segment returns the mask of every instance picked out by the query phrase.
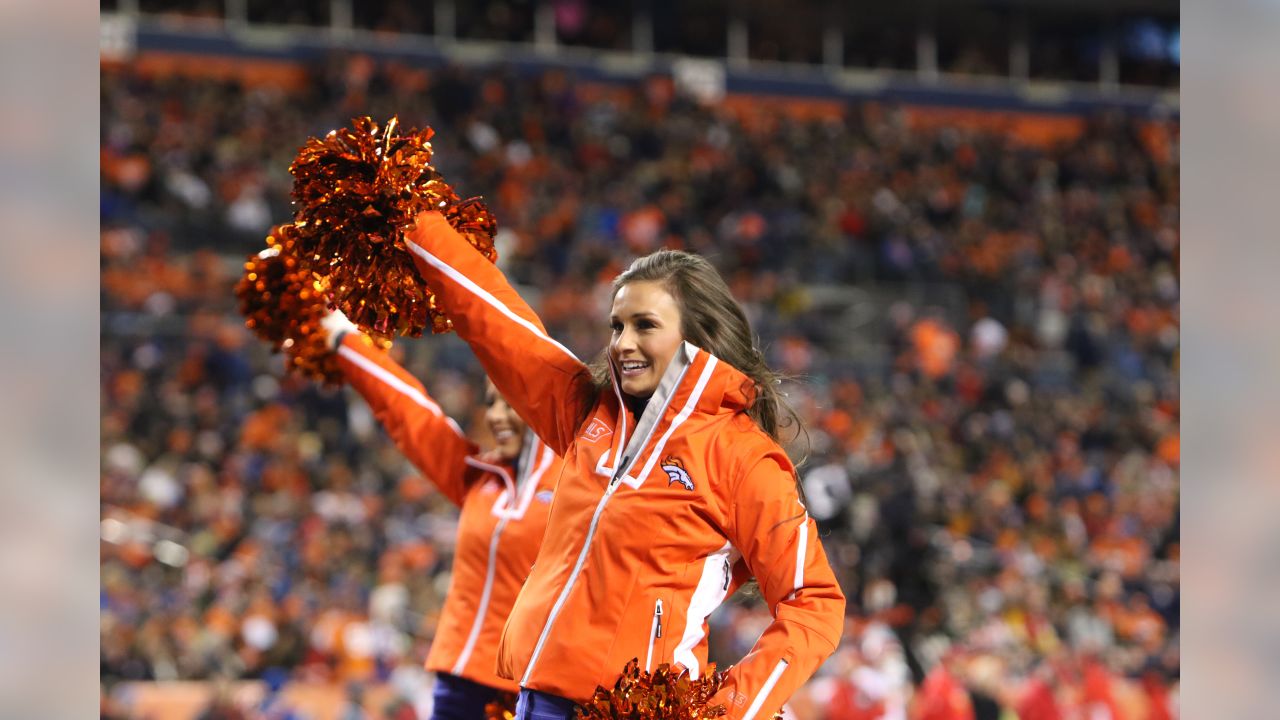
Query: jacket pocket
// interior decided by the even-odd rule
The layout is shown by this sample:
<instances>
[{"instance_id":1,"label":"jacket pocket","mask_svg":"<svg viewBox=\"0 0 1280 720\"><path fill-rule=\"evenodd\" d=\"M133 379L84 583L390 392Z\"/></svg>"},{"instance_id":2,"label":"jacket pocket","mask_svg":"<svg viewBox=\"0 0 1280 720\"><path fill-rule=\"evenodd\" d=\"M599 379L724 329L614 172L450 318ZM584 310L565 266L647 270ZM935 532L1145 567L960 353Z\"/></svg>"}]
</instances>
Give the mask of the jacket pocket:
<instances>
[{"instance_id":1,"label":"jacket pocket","mask_svg":"<svg viewBox=\"0 0 1280 720\"><path fill-rule=\"evenodd\" d=\"M669 632L670 628L669 608L660 597L654 601L653 612L648 641L648 645L644 669L651 672L656 664L661 664L664 654L665 642L662 637Z\"/></svg>"}]
</instances>

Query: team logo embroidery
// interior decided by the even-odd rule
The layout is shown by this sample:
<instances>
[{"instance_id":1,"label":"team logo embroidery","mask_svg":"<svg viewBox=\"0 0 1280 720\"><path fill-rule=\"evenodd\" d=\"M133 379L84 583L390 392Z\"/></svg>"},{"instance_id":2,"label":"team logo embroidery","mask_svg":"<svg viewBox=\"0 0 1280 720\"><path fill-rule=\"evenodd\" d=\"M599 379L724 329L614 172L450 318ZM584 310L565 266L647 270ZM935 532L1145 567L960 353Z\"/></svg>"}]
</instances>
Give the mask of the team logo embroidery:
<instances>
[{"instance_id":1,"label":"team logo embroidery","mask_svg":"<svg viewBox=\"0 0 1280 720\"><path fill-rule=\"evenodd\" d=\"M661 467L668 475L669 480L668 485L679 483L687 490L694 491L694 484L682 461L678 458L673 456L669 456L662 461Z\"/></svg>"},{"instance_id":2,"label":"team logo embroidery","mask_svg":"<svg viewBox=\"0 0 1280 720\"><path fill-rule=\"evenodd\" d=\"M543 490L536 493L535 498L539 501L543 503L550 503L553 497L553 491L549 490Z\"/></svg>"},{"instance_id":3,"label":"team logo embroidery","mask_svg":"<svg viewBox=\"0 0 1280 720\"><path fill-rule=\"evenodd\" d=\"M593 419L591 423L581 436L585 440L589 442L594 442L613 432L604 421L597 417Z\"/></svg>"}]
</instances>

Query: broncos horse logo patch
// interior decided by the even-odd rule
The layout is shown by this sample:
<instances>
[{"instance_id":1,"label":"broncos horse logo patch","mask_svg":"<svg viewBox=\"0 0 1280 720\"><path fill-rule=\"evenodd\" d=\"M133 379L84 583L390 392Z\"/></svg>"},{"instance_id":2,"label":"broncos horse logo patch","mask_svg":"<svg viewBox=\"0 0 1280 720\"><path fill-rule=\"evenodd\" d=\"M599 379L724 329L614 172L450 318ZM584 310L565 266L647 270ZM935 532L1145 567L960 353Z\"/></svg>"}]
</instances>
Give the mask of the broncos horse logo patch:
<instances>
[{"instance_id":1,"label":"broncos horse logo patch","mask_svg":"<svg viewBox=\"0 0 1280 720\"><path fill-rule=\"evenodd\" d=\"M669 456L662 461L661 467L668 475L669 480L668 485L679 483L687 490L694 491L694 484L682 461L674 456Z\"/></svg>"}]
</instances>

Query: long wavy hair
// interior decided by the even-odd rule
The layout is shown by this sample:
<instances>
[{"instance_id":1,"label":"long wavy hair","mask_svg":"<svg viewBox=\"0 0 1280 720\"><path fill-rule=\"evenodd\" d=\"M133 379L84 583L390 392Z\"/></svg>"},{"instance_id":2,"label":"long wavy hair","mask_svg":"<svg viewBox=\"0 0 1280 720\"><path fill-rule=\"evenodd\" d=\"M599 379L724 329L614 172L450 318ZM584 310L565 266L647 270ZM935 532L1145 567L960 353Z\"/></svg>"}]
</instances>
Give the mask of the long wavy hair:
<instances>
[{"instance_id":1,"label":"long wavy hair","mask_svg":"<svg viewBox=\"0 0 1280 720\"><path fill-rule=\"evenodd\" d=\"M703 257L682 251L660 250L636 260L612 282L612 297L626 284L645 281L660 283L673 297L681 313L681 333L683 338L745 374L751 387L744 388L750 401L746 413L761 429L782 446L781 429L794 425L797 435L805 432L799 416L786 402L780 390L782 376L769 368L762 353L755 343L748 319L717 270ZM611 381L608 349L592 367L598 389L603 392ZM739 590L746 596L753 597L761 595L754 577ZM793 468L792 475L798 496L803 504L807 503L798 472ZM805 511L776 523L770 531L804 515Z\"/></svg>"},{"instance_id":2,"label":"long wavy hair","mask_svg":"<svg viewBox=\"0 0 1280 720\"><path fill-rule=\"evenodd\" d=\"M630 283L647 281L659 283L675 300L681 314L681 331L683 338L732 366L747 376L749 387L743 389L751 400L746 412L756 425L781 445L785 443L780 434L784 428L794 426L798 435L805 431L799 417L785 401L780 390L782 376L769 368L763 354L756 345L748 319L718 271L703 257L682 251L660 250L636 260L612 282L612 295L616 297L619 290ZM602 388L610 382L607 350L603 362L595 363L594 372L597 384Z\"/></svg>"}]
</instances>

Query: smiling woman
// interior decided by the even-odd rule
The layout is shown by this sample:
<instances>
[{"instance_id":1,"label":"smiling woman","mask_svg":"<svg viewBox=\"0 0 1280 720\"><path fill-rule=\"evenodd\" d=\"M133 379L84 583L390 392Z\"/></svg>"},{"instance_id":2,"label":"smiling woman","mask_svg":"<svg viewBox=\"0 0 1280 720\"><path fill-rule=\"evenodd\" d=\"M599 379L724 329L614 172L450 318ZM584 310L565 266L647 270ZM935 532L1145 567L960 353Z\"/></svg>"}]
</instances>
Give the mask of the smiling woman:
<instances>
[{"instance_id":1,"label":"smiling woman","mask_svg":"<svg viewBox=\"0 0 1280 720\"><path fill-rule=\"evenodd\" d=\"M845 602L797 489L794 467L778 443L779 417L787 411L743 313L722 278L705 259L683 252L661 251L635 261L614 283L606 367L597 375L545 332L542 323L501 274L435 212L421 213L406 240L424 282L436 291L458 333L471 347L500 392L548 445L566 459L538 557L503 631L497 662L498 675L520 683L517 720L572 718L577 704L588 702L598 686L612 687L630 661L649 672L667 664L698 679L707 666L708 615L754 575L774 619L749 654L729 671L711 702L725 706L729 720L770 717L834 650L843 629Z\"/></svg>"},{"instance_id":2,"label":"smiling woman","mask_svg":"<svg viewBox=\"0 0 1280 720\"><path fill-rule=\"evenodd\" d=\"M614 281L613 341L610 346L611 358L617 365L619 331L618 318L630 313L649 322L670 324L677 321L681 339L707 351L741 371L750 379L754 400L746 412L773 440L778 440L784 413L799 431L799 419L783 400L778 390L780 376L769 368L762 353L755 347L749 322L721 276L706 259L686 252L663 250L638 259ZM668 347L655 337L648 344L655 349L655 356L664 356L657 349ZM626 390L626 375L623 371L623 392L640 397L649 397L643 393ZM656 336L661 335L660 328L648 328ZM659 379L666 366L665 361L656 374ZM675 344L667 351L674 354Z\"/></svg>"},{"instance_id":3,"label":"smiling woman","mask_svg":"<svg viewBox=\"0 0 1280 720\"><path fill-rule=\"evenodd\" d=\"M485 406L485 421L495 441L497 454L504 460L513 461L518 457L525 442L526 424L500 394L491 381L486 381Z\"/></svg>"},{"instance_id":4,"label":"smiling woman","mask_svg":"<svg viewBox=\"0 0 1280 720\"><path fill-rule=\"evenodd\" d=\"M341 312L332 312L320 323L343 378L363 397L400 451L461 510L449 589L425 666L436 674L432 720L468 720L485 716L485 706L494 700L508 705L516 684L494 674L498 636L534 558L545 527L551 493L559 473L560 459L531 433L524 422L492 384L487 383L485 421L495 440L495 448L482 453L427 393L425 387L382 350L360 340L361 333Z\"/></svg>"},{"instance_id":5,"label":"smiling woman","mask_svg":"<svg viewBox=\"0 0 1280 720\"><path fill-rule=\"evenodd\" d=\"M615 295L611 317L612 336L609 347L610 359L619 372L622 391L627 395L646 399L652 396L676 351L683 342L681 330L681 313L676 300L661 283L650 281L638 281L620 287Z\"/></svg>"}]
</instances>

